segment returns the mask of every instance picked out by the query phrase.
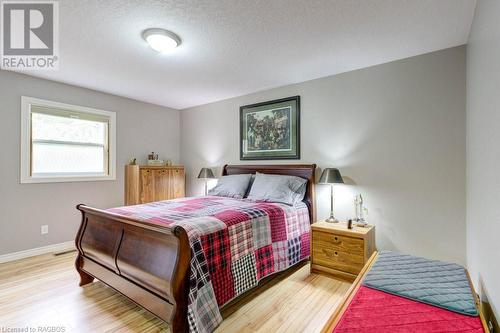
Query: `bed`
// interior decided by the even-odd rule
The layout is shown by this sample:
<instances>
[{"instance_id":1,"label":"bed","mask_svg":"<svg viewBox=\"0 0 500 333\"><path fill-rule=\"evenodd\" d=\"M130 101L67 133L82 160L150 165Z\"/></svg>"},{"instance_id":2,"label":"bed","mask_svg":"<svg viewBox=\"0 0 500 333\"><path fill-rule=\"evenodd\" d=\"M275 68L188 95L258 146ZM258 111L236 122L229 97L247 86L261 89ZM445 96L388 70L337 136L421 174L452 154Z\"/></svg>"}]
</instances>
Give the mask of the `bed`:
<instances>
[{"instance_id":1,"label":"bed","mask_svg":"<svg viewBox=\"0 0 500 333\"><path fill-rule=\"evenodd\" d=\"M76 268L80 276L80 287L97 279L115 289L169 324L173 332L210 332L222 321L219 309L249 290L257 287L259 281L272 274L284 270L309 257L309 224L315 220L314 189L316 164L304 165L225 165L222 174L227 175L265 173L297 176L308 180L304 200L295 207L271 203L258 203L242 200L214 197L189 198L103 210L81 205L76 206L82 213L81 225L76 237L77 258ZM246 237L253 232L252 238ZM264 225L269 226L259 230Z\"/></svg>"},{"instance_id":2,"label":"bed","mask_svg":"<svg viewBox=\"0 0 500 333\"><path fill-rule=\"evenodd\" d=\"M333 313L321 333L370 332L466 332L472 333L490 332L480 308L479 301L466 270L458 265L386 251L373 254L350 288L339 306Z\"/></svg>"}]
</instances>

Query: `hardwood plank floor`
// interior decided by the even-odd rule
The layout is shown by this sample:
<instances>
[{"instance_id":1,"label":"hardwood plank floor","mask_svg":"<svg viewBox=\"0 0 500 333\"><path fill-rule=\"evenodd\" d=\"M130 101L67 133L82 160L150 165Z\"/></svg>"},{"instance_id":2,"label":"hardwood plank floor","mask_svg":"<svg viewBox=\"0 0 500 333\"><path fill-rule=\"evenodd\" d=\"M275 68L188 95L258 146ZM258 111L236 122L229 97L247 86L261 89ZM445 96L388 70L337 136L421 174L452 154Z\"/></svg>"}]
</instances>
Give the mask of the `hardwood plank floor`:
<instances>
[{"instance_id":1,"label":"hardwood plank floor","mask_svg":"<svg viewBox=\"0 0 500 333\"><path fill-rule=\"evenodd\" d=\"M168 326L151 314L100 282L95 282L84 287L78 287L78 278L74 267L75 251L57 256L50 254L30 258L8 263L0 264L0 332L15 328L33 328L39 333L39 327L59 327L59 332L169 332ZM317 274L309 274L309 263L293 271L278 275L255 292L248 294L224 309L223 313L225 320L215 332L219 333L248 332L318 332L325 323L349 287L349 283L336 280Z\"/></svg>"}]
</instances>

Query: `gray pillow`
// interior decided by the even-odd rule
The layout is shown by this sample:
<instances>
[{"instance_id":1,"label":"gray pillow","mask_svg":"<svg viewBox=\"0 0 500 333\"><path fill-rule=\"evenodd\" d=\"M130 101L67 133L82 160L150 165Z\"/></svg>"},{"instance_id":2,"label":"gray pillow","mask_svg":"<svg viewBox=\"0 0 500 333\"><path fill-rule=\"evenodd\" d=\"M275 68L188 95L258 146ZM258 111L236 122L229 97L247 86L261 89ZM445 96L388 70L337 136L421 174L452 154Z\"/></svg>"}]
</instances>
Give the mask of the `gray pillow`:
<instances>
[{"instance_id":1,"label":"gray pillow","mask_svg":"<svg viewBox=\"0 0 500 333\"><path fill-rule=\"evenodd\" d=\"M217 185L208 192L209 195L229 197L236 198L243 198L246 193L250 183L251 175L249 174L241 174L235 175L222 176L218 181Z\"/></svg>"},{"instance_id":2,"label":"gray pillow","mask_svg":"<svg viewBox=\"0 0 500 333\"><path fill-rule=\"evenodd\" d=\"M293 205L303 200L306 190L307 180L299 177L282 175L274 175L257 173L249 194L247 199L258 201L262 201L284 203L289 205Z\"/></svg>"}]
</instances>

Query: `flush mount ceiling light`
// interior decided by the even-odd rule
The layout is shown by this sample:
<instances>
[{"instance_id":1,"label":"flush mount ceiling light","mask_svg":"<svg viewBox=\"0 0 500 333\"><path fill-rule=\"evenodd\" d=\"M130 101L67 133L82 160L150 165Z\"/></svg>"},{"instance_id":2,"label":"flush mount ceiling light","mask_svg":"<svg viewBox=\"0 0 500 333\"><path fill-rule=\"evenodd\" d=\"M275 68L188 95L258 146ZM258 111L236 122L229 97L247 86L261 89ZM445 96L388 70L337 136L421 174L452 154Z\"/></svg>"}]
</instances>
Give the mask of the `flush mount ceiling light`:
<instances>
[{"instance_id":1,"label":"flush mount ceiling light","mask_svg":"<svg viewBox=\"0 0 500 333\"><path fill-rule=\"evenodd\" d=\"M162 29L157 28L148 29L142 32L142 36L144 40L148 43L150 47L156 51L161 53L165 53L171 51L181 44L180 38L174 33L170 31Z\"/></svg>"}]
</instances>

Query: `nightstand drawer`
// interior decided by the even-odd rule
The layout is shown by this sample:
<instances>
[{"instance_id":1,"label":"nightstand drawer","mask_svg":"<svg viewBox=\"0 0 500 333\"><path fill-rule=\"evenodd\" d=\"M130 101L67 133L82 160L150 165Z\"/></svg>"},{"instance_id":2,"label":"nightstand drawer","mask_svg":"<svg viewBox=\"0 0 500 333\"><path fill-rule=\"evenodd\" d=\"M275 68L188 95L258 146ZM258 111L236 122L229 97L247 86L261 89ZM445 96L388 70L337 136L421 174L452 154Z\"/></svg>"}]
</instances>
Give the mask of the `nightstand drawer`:
<instances>
[{"instance_id":1,"label":"nightstand drawer","mask_svg":"<svg viewBox=\"0 0 500 333\"><path fill-rule=\"evenodd\" d=\"M336 250L319 246L313 246L313 263L322 266L327 267L354 274L358 274L364 266L364 258L363 254L357 254L341 251Z\"/></svg>"},{"instance_id":2,"label":"nightstand drawer","mask_svg":"<svg viewBox=\"0 0 500 333\"><path fill-rule=\"evenodd\" d=\"M355 238L333 234L325 232L317 231L313 231L312 235L313 239L313 243L317 248L321 248L344 252L352 254L359 255L363 258L364 250L364 243L363 239Z\"/></svg>"}]
</instances>

